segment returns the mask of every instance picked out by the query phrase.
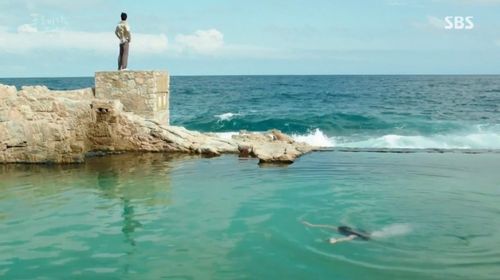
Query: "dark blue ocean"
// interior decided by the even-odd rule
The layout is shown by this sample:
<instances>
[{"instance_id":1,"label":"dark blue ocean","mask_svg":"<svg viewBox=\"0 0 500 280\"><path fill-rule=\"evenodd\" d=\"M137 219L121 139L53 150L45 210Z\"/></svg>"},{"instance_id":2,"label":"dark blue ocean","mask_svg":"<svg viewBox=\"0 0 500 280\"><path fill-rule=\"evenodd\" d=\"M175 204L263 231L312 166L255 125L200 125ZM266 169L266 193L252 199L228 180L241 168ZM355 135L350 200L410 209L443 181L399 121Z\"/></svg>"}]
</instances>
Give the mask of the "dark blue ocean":
<instances>
[{"instance_id":1,"label":"dark blue ocean","mask_svg":"<svg viewBox=\"0 0 500 280\"><path fill-rule=\"evenodd\" d=\"M327 147L369 148L450 149L500 149L500 76L409 76L212 76L196 77L188 76L171 78L171 123L204 132L236 132L240 130L261 131L276 128L293 135L300 140ZM42 78L0 79L0 83L17 85L45 85L52 89L73 89L93 86L93 77L79 78Z\"/></svg>"}]
</instances>

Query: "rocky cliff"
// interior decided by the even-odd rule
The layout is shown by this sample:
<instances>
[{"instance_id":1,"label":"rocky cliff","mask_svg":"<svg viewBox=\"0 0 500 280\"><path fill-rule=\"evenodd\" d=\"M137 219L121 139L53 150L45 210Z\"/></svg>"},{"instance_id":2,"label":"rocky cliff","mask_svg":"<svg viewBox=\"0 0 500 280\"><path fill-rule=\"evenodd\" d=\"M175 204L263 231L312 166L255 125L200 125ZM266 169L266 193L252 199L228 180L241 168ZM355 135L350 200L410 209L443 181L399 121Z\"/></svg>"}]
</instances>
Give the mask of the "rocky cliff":
<instances>
[{"instance_id":1,"label":"rocky cliff","mask_svg":"<svg viewBox=\"0 0 500 280\"><path fill-rule=\"evenodd\" d=\"M85 157L97 153L138 152L175 152L200 154L215 156L225 153L233 153L241 156L258 157L262 163L291 163L299 156L312 150L311 146L297 142L278 131L272 131L265 133L251 133L243 132L228 139L223 139L215 134L190 131L182 127L169 126L135 113L124 111L120 100L96 98L93 88L68 91L52 91L43 86L25 87L19 90L12 86L0 85L0 163L72 163L85 161Z\"/></svg>"}]
</instances>

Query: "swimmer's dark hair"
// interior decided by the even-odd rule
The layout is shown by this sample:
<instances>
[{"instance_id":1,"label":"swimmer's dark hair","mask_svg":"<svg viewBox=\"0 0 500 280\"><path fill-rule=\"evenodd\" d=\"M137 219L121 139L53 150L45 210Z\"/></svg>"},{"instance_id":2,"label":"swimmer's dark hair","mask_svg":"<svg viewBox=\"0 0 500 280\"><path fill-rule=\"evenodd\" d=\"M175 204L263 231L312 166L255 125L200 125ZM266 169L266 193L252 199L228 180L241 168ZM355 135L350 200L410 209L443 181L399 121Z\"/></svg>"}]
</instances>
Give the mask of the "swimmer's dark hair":
<instances>
[{"instance_id":1,"label":"swimmer's dark hair","mask_svg":"<svg viewBox=\"0 0 500 280\"><path fill-rule=\"evenodd\" d=\"M338 232L343 235L347 236L354 235L364 240L369 240L370 238L369 234L365 232L360 230L356 230L351 228L347 226L339 226L338 228Z\"/></svg>"},{"instance_id":2,"label":"swimmer's dark hair","mask_svg":"<svg viewBox=\"0 0 500 280\"><path fill-rule=\"evenodd\" d=\"M126 19L127 21L127 14L124 12L122 12L121 15L121 20L125 21Z\"/></svg>"}]
</instances>

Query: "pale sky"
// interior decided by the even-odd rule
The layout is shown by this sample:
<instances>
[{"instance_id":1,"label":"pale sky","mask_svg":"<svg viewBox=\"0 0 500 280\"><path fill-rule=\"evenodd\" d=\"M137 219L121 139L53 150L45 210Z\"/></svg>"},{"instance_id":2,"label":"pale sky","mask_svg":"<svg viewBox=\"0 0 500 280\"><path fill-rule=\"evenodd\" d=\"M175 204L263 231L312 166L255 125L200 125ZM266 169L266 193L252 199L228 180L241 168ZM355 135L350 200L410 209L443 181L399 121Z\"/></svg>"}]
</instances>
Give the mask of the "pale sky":
<instances>
[{"instance_id":1,"label":"pale sky","mask_svg":"<svg viewBox=\"0 0 500 280\"><path fill-rule=\"evenodd\" d=\"M173 1L169 0L120 1L116 0L0 0L0 77L92 76L96 70L115 70L118 51L118 42L113 33L122 11L128 12L133 37L130 47L129 68L134 70L151 69L166 69L173 75L304 74L500 74L500 0L341 0L254 0L250 1L220 0ZM474 28L469 30L447 30L445 16L473 16Z\"/></svg>"}]
</instances>

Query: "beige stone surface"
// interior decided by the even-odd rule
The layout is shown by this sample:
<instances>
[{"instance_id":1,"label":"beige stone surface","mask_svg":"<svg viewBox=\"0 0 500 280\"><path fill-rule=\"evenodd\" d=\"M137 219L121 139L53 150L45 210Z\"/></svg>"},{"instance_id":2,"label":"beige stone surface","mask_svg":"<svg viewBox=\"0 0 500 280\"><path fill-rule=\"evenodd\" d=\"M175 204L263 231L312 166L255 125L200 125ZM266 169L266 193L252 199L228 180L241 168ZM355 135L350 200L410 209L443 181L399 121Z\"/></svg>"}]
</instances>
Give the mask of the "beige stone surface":
<instances>
[{"instance_id":1,"label":"beige stone surface","mask_svg":"<svg viewBox=\"0 0 500 280\"><path fill-rule=\"evenodd\" d=\"M124 111L131 112L165 125L169 125L169 74L165 71L104 71L95 73L95 96L99 99L111 100L115 99L120 100L124 107Z\"/></svg>"},{"instance_id":2,"label":"beige stone surface","mask_svg":"<svg viewBox=\"0 0 500 280\"><path fill-rule=\"evenodd\" d=\"M93 153L138 152L158 152L203 154L209 156L215 156L225 153L232 153L259 158L261 163L291 163L299 156L312 150L314 148L294 141L290 137L278 131L271 131L263 134L243 132L230 139L225 139L213 134L190 131L182 127L164 125L156 121L132 112L126 112L122 103L117 99L94 98L94 90L90 88L70 91L51 91L44 87L24 87L18 91L13 87L0 85L0 163L71 163L84 161L86 156Z\"/></svg>"},{"instance_id":3,"label":"beige stone surface","mask_svg":"<svg viewBox=\"0 0 500 280\"><path fill-rule=\"evenodd\" d=\"M314 148L304 143L300 143L295 141L289 136L277 130L272 130L266 133L258 133L240 132L240 134L232 137L234 141L238 144L240 156L250 156L259 158L259 163L280 163L289 164L294 162L300 156L313 150Z\"/></svg>"}]
</instances>

